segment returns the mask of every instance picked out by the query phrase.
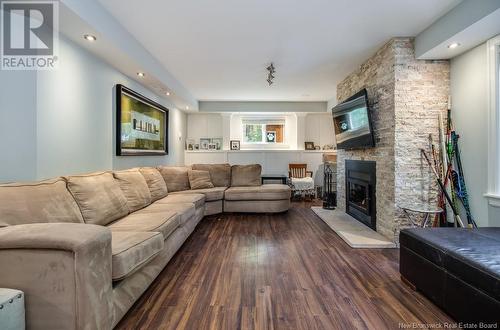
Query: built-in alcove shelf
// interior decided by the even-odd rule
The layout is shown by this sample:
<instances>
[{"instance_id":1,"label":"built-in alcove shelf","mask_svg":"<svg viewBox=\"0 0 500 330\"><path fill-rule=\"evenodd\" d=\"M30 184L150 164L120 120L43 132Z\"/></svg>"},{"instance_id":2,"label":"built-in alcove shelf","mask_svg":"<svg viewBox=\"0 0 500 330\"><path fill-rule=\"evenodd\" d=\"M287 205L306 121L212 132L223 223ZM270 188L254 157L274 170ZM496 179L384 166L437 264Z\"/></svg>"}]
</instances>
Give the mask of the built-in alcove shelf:
<instances>
[{"instance_id":1,"label":"built-in alcove shelf","mask_svg":"<svg viewBox=\"0 0 500 330\"><path fill-rule=\"evenodd\" d=\"M185 161L186 165L205 163L228 163L233 165L240 164L252 164L259 163L262 167L262 172L266 174L279 174L288 175L288 165L291 163L306 163L309 170L313 171L313 175L316 185L323 186L323 154L335 154L336 150L268 150L217 150L213 151L205 150L185 150Z\"/></svg>"}]
</instances>

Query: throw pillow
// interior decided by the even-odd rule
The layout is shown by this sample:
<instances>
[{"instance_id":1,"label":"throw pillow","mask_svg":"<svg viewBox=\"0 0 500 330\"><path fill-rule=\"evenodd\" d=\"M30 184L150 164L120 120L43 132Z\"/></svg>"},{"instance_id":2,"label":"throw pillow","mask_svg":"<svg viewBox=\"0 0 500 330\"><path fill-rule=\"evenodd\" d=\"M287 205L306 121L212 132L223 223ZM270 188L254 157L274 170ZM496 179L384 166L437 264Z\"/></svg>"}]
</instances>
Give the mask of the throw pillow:
<instances>
[{"instance_id":1,"label":"throw pillow","mask_svg":"<svg viewBox=\"0 0 500 330\"><path fill-rule=\"evenodd\" d=\"M228 164L193 164L192 167L193 170L201 170L210 172L210 177L212 182L215 187L229 187L231 178L231 166Z\"/></svg>"},{"instance_id":2,"label":"throw pillow","mask_svg":"<svg viewBox=\"0 0 500 330\"><path fill-rule=\"evenodd\" d=\"M214 188L214 186L211 180L210 173L209 171L197 170L189 170L188 172L189 182L192 190L193 189L201 189Z\"/></svg>"}]
</instances>

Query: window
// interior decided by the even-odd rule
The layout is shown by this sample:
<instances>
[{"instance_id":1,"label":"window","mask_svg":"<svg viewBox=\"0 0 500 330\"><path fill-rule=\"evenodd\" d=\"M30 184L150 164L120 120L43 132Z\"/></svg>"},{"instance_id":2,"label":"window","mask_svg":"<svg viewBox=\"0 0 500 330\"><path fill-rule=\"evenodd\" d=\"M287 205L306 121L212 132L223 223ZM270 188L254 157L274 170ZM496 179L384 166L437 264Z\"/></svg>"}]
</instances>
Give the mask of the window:
<instances>
[{"instance_id":1,"label":"window","mask_svg":"<svg viewBox=\"0 0 500 330\"><path fill-rule=\"evenodd\" d=\"M255 120L242 120L243 136L243 143L248 144L283 144L285 140L285 120Z\"/></svg>"}]
</instances>

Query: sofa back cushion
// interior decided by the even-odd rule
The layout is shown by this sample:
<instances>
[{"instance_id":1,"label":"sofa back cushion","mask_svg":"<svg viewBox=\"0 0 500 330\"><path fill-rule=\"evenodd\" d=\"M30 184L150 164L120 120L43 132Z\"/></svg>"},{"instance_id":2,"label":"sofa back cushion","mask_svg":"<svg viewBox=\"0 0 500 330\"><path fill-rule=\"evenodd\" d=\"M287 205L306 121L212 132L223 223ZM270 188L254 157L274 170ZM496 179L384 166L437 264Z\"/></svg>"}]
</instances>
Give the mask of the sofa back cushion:
<instances>
[{"instance_id":1,"label":"sofa back cushion","mask_svg":"<svg viewBox=\"0 0 500 330\"><path fill-rule=\"evenodd\" d=\"M186 167L162 166L158 167L158 168L167 186L169 192L172 192L188 190L190 189L188 174L188 168Z\"/></svg>"},{"instance_id":2,"label":"sofa back cushion","mask_svg":"<svg viewBox=\"0 0 500 330\"><path fill-rule=\"evenodd\" d=\"M99 225L107 225L113 221L126 216L129 212L127 205L127 200L118 183L114 178L112 173L108 172L102 172L85 175L70 176L66 177L68 190L70 191L78 205L83 216L85 223Z\"/></svg>"},{"instance_id":3,"label":"sofa back cushion","mask_svg":"<svg viewBox=\"0 0 500 330\"><path fill-rule=\"evenodd\" d=\"M139 169L140 173L142 174L145 179L150 191L151 198L151 202L158 200L167 196L168 192L166 184L162 176L159 171L155 168L151 167L144 167Z\"/></svg>"},{"instance_id":4,"label":"sofa back cushion","mask_svg":"<svg viewBox=\"0 0 500 330\"><path fill-rule=\"evenodd\" d=\"M127 205L130 212L134 212L151 204L151 194L148 186L144 176L140 173L138 169L132 169L130 170L117 171L113 173L113 174L125 196L127 200Z\"/></svg>"},{"instance_id":5,"label":"sofa back cushion","mask_svg":"<svg viewBox=\"0 0 500 330\"><path fill-rule=\"evenodd\" d=\"M17 183L0 185L0 227L12 225L59 222L68 223L83 223L83 219L77 204L66 187L66 183L63 177L34 183Z\"/></svg>"},{"instance_id":6,"label":"sofa back cushion","mask_svg":"<svg viewBox=\"0 0 500 330\"><path fill-rule=\"evenodd\" d=\"M231 166L228 164L196 164L192 165L192 170L198 170L209 171L211 180L215 187L229 187L231 180Z\"/></svg>"},{"instance_id":7,"label":"sofa back cushion","mask_svg":"<svg viewBox=\"0 0 500 330\"><path fill-rule=\"evenodd\" d=\"M253 164L251 165L233 165L231 169L231 186L261 186L261 164Z\"/></svg>"},{"instance_id":8,"label":"sofa back cushion","mask_svg":"<svg viewBox=\"0 0 500 330\"><path fill-rule=\"evenodd\" d=\"M191 189L201 189L214 188L214 186L212 182L210 177L210 173L208 171L196 170L188 170L189 184L190 182Z\"/></svg>"}]
</instances>

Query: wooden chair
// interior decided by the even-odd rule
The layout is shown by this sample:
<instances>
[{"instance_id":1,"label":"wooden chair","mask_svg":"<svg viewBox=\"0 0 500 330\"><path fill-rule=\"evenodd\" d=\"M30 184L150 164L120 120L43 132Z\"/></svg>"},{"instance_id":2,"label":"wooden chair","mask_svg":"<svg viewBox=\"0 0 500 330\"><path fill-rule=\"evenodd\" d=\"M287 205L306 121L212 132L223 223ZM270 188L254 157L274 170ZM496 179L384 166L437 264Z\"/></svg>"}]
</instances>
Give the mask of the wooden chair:
<instances>
[{"instance_id":1,"label":"wooden chair","mask_svg":"<svg viewBox=\"0 0 500 330\"><path fill-rule=\"evenodd\" d=\"M290 184L292 191L292 197L298 194L306 196L308 196L312 199L315 195L315 189L313 177L313 172L307 170L307 164L297 163L289 164L289 172Z\"/></svg>"}]
</instances>

